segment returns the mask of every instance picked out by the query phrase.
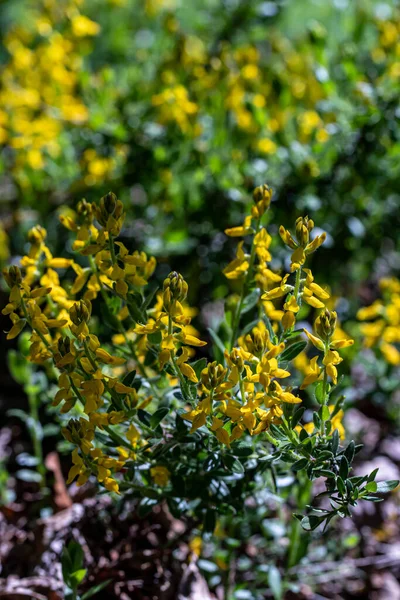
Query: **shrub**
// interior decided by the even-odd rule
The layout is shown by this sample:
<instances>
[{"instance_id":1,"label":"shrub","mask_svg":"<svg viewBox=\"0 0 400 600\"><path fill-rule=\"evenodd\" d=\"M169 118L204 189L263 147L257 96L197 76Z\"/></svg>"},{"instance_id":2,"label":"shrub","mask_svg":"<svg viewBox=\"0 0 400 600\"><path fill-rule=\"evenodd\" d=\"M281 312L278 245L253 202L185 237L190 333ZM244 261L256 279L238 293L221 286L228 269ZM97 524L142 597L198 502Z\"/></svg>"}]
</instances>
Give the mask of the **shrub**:
<instances>
[{"instance_id":1,"label":"shrub","mask_svg":"<svg viewBox=\"0 0 400 600\"><path fill-rule=\"evenodd\" d=\"M325 241L325 233L310 237L315 224L308 216L296 219L294 235L282 226L278 233L291 252L290 271L283 276L271 270L270 237L266 225L272 192L266 185L254 189L252 210L241 226L226 229L226 235L240 238L235 258L224 269L225 276L239 285L240 294L227 300L225 318L225 340L210 330L215 361L195 357L195 350L206 345L191 324L192 311L185 301L189 287L181 274L172 271L159 290L150 283L156 260L117 241L125 218L122 204L111 191L97 204L80 201L76 213L62 216L61 221L71 234L73 258L54 257L46 244L46 231L39 225L29 233L30 250L18 266L6 268L3 275L12 291L3 313L10 315L12 326L6 338L13 339L27 327L30 331L29 361L42 367L48 378L57 376L58 390L52 403L70 417L62 431L72 450L72 464L67 482L81 485L94 475L100 486L116 494L138 496L143 512L165 499L173 513L190 515L203 522L204 530L214 530L216 514L242 511L245 500L261 487L274 486L276 470L295 473L299 482L323 477L330 504L315 505L308 516L297 515L305 529L312 529L336 516L345 517L359 500L379 501L376 493L392 490L398 482L375 483L376 472L358 478L351 474L353 457L359 448L350 440L344 447L343 398L338 392L338 365L352 340L341 335L335 312L326 308L329 292L316 283L306 261ZM316 310L313 332L296 326L303 302ZM307 413L302 405L303 389L312 387ZM294 366L302 353L301 372Z\"/></svg>"}]
</instances>

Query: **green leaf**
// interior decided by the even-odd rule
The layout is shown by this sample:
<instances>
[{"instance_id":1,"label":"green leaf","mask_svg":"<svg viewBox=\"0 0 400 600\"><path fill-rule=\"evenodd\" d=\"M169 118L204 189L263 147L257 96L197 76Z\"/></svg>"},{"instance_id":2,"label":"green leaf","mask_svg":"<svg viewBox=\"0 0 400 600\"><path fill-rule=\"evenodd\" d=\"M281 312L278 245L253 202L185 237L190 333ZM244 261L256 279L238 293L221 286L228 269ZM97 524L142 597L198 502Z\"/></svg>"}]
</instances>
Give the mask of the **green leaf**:
<instances>
[{"instance_id":1,"label":"green leaf","mask_svg":"<svg viewBox=\"0 0 400 600\"><path fill-rule=\"evenodd\" d=\"M70 579L73 588L77 588L83 580L85 578L87 571L87 569L80 569L70 574Z\"/></svg>"},{"instance_id":2,"label":"green leaf","mask_svg":"<svg viewBox=\"0 0 400 600\"><path fill-rule=\"evenodd\" d=\"M339 476L337 479L337 488L339 492L341 495L345 495L346 493L346 488L342 478Z\"/></svg>"},{"instance_id":3,"label":"green leaf","mask_svg":"<svg viewBox=\"0 0 400 600\"><path fill-rule=\"evenodd\" d=\"M252 446L245 442L241 441L238 444L232 445L232 451L234 455L240 457L244 458L250 456L254 451Z\"/></svg>"},{"instance_id":4,"label":"green leaf","mask_svg":"<svg viewBox=\"0 0 400 600\"><path fill-rule=\"evenodd\" d=\"M65 584L69 585L70 581L70 574L72 573L73 569L72 561L68 551L68 547L64 546L61 556L61 563L63 579Z\"/></svg>"},{"instance_id":5,"label":"green leaf","mask_svg":"<svg viewBox=\"0 0 400 600\"><path fill-rule=\"evenodd\" d=\"M260 290L258 289L254 289L249 295L245 297L242 306L241 310L241 314L244 314L248 312L253 308L255 307L258 302L260 295Z\"/></svg>"},{"instance_id":6,"label":"green leaf","mask_svg":"<svg viewBox=\"0 0 400 600\"><path fill-rule=\"evenodd\" d=\"M280 361L284 362L292 360L302 352L307 345L307 342L303 341L299 341L291 345L285 349L279 357Z\"/></svg>"},{"instance_id":7,"label":"green leaf","mask_svg":"<svg viewBox=\"0 0 400 600\"><path fill-rule=\"evenodd\" d=\"M163 407L165 408L159 408L155 413L151 415L150 420L150 426L153 430L154 429L158 426L165 416L168 414L169 410L167 407Z\"/></svg>"},{"instance_id":8,"label":"green leaf","mask_svg":"<svg viewBox=\"0 0 400 600\"><path fill-rule=\"evenodd\" d=\"M378 482L377 485L376 493L387 493L397 488L399 484L399 480L388 480L390 481Z\"/></svg>"},{"instance_id":9,"label":"green leaf","mask_svg":"<svg viewBox=\"0 0 400 600\"><path fill-rule=\"evenodd\" d=\"M202 358L192 363L190 363L191 366L194 370L198 379L200 378L201 371L207 366L207 360L206 358Z\"/></svg>"},{"instance_id":10,"label":"green leaf","mask_svg":"<svg viewBox=\"0 0 400 600\"><path fill-rule=\"evenodd\" d=\"M130 315L135 322L141 323L145 323L146 319L134 295L135 294L129 293L128 296L127 304Z\"/></svg>"},{"instance_id":11,"label":"green leaf","mask_svg":"<svg viewBox=\"0 0 400 600\"><path fill-rule=\"evenodd\" d=\"M154 345L158 345L161 343L162 339L162 335L160 331L158 331L147 335L147 337L150 343Z\"/></svg>"},{"instance_id":12,"label":"green leaf","mask_svg":"<svg viewBox=\"0 0 400 600\"><path fill-rule=\"evenodd\" d=\"M291 467L292 470L296 472L301 470L305 468L308 464L308 460L306 458L302 458L295 462Z\"/></svg>"},{"instance_id":13,"label":"green leaf","mask_svg":"<svg viewBox=\"0 0 400 600\"><path fill-rule=\"evenodd\" d=\"M329 420L330 418L330 414L328 406L325 405L321 407L321 419L325 422Z\"/></svg>"},{"instance_id":14,"label":"green leaf","mask_svg":"<svg viewBox=\"0 0 400 600\"><path fill-rule=\"evenodd\" d=\"M142 409L138 409L137 415L138 415L139 420L147 426L150 426L151 414L146 411Z\"/></svg>"},{"instance_id":15,"label":"green leaf","mask_svg":"<svg viewBox=\"0 0 400 600\"><path fill-rule=\"evenodd\" d=\"M349 470L349 465L346 457L343 455L341 459L340 465L339 472L340 477L344 480L346 480L348 476Z\"/></svg>"},{"instance_id":16,"label":"green leaf","mask_svg":"<svg viewBox=\"0 0 400 600\"><path fill-rule=\"evenodd\" d=\"M82 595L81 596L81 600L86 600L99 592L106 587L111 583L112 579L108 579L104 581L93 587Z\"/></svg>"},{"instance_id":17,"label":"green leaf","mask_svg":"<svg viewBox=\"0 0 400 600\"><path fill-rule=\"evenodd\" d=\"M378 484L374 481L367 483L366 487L366 491L368 492L372 492L373 493L377 491Z\"/></svg>"},{"instance_id":18,"label":"green leaf","mask_svg":"<svg viewBox=\"0 0 400 600\"><path fill-rule=\"evenodd\" d=\"M377 468L373 470L369 476L368 475L367 482L369 482L374 481L379 470L379 468Z\"/></svg>"},{"instance_id":19,"label":"green leaf","mask_svg":"<svg viewBox=\"0 0 400 600\"><path fill-rule=\"evenodd\" d=\"M136 370L132 370L126 374L122 382L123 384L124 385L128 387L132 387L136 376Z\"/></svg>"},{"instance_id":20,"label":"green leaf","mask_svg":"<svg viewBox=\"0 0 400 600\"><path fill-rule=\"evenodd\" d=\"M142 313L145 312L150 305L156 294L159 289L159 288L157 285L149 294L145 299L142 304L141 309Z\"/></svg>"},{"instance_id":21,"label":"green leaf","mask_svg":"<svg viewBox=\"0 0 400 600\"><path fill-rule=\"evenodd\" d=\"M208 331L214 343L214 354L215 358L221 362L223 361L224 351L225 351L225 347L222 341L216 332L210 328L207 328ZM215 352L215 350L217 350L220 352Z\"/></svg>"},{"instance_id":22,"label":"green leaf","mask_svg":"<svg viewBox=\"0 0 400 600\"><path fill-rule=\"evenodd\" d=\"M354 441L351 441L348 445L344 453L344 454L346 457L349 464L350 466L352 462L355 454L355 446Z\"/></svg>"},{"instance_id":23,"label":"green leaf","mask_svg":"<svg viewBox=\"0 0 400 600\"><path fill-rule=\"evenodd\" d=\"M321 420L317 412L314 412L313 415L313 422L317 430L318 429L319 429L321 425Z\"/></svg>"},{"instance_id":24,"label":"green leaf","mask_svg":"<svg viewBox=\"0 0 400 600\"><path fill-rule=\"evenodd\" d=\"M83 550L80 544L72 540L68 545L68 550L72 563L73 571L77 571L80 570L83 564L83 559L84 555Z\"/></svg>"},{"instance_id":25,"label":"green leaf","mask_svg":"<svg viewBox=\"0 0 400 600\"><path fill-rule=\"evenodd\" d=\"M333 433L332 435L331 446L333 454L336 455L337 451L339 447L339 434L337 428Z\"/></svg>"},{"instance_id":26,"label":"green leaf","mask_svg":"<svg viewBox=\"0 0 400 600\"><path fill-rule=\"evenodd\" d=\"M282 582L281 577L280 571L278 569L275 565L270 565L268 572L268 584L271 591L275 600L281 600L283 596Z\"/></svg>"},{"instance_id":27,"label":"green leaf","mask_svg":"<svg viewBox=\"0 0 400 600\"><path fill-rule=\"evenodd\" d=\"M226 467L232 472L238 474L243 474L244 472L244 468L240 461L235 458L234 456L230 455L226 455L223 459L223 461Z\"/></svg>"},{"instance_id":28,"label":"green leaf","mask_svg":"<svg viewBox=\"0 0 400 600\"><path fill-rule=\"evenodd\" d=\"M305 409L304 407L300 407L296 409L292 417L290 422L291 424L291 428L294 429L297 425L301 419L305 411Z\"/></svg>"},{"instance_id":29,"label":"green leaf","mask_svg":"<svg viewBox=\"0 0 400 600\"><path fill-rule=\"evenodd\" d=\"M320 475L329 478L333 478L335 477L335 473L333 471L326 469L320 469L318 472Z\"/></svg>"},{"instance_id":30,"label":"green leaf","mask_svg":"<svg viewBox=\"0 0 400 600\"><path fill-rule=\"evenodd\" d=\"M319 382L315 388L315 397L318 403L322 405L324 404L325 400L325 395L323 391L324 389L323 382Z\"/></svg>"},{"instance_id":31,"label":"green leaf","mask_svg":"<svg viewBox=\"0 0 400 600\"><path fill-rule=\"evenodd\" d=\"M307 531L311 531L317 528L317 527L323 523L326 517L319 517L315 515L309 515L311 516L300 517L301 520L300 520L302 528ZM299 518L299 516L295 514L296 518Z\"/></svg>"}]
</instances>

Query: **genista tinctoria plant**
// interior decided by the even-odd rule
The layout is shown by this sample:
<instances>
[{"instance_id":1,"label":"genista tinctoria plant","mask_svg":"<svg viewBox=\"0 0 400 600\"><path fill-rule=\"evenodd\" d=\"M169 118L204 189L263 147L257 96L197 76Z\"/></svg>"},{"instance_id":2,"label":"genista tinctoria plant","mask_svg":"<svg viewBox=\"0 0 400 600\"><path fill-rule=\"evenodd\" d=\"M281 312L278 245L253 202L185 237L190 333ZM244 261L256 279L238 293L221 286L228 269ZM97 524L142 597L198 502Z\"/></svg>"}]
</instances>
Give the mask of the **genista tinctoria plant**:
<instances>
[{"instance_id":1,"label":"genista tinctoria plant","mask_svg":"<svg viewBox=\"0 0 400 600\"><path fill-rule=\"evenodd\" d=\"M62 431L72 450L72 462L67 483L76 480L80 486L92 478L113 494L138 496L143 512L165 499L174 515L188 514L203 523L204 532L214 530L216 515L242 511L245 499L268 485L277 493L275 471L290 472L301 481L324 478L327 502L309 507L309 516L297 515L305 529L312 529L336 516L346 517L359 499L378 501L376 493L391 491L398 482L375 483L376 472L363 476L352 476L352 460L359 447L344 439L342 396L335 394L342 351L354 342L338 333L336 313L324 307L330 293L315 282L307 263L308 257L324 243L325 233L312 238L313 222L309 217L298 217L293 233L281 227L278 233L291 252L290 273L279 274L271 270L271 237L265 226L272 193L267 185L255 188L252 208L243 225L226 230L228 236L240 238L235 257L224 269L225 276L241 288L239 298L227 301L225 341L211 331L215 360L195 359L196 349L206 345L190 322L194 311L185 303L189 287L180 273L171 272L159 290L150 280L156 265L155 259L125 246L118 238L124 221L124 206L111 191L97 205L81 200L75 213L62 216L60 221L71 232L74 258L55 258L46 244L46 231L39 225L29 232L30 249L19 265L7 268L3 273L11 291L9 301L3 311L13 322L6 338L13 339L26 328L30 331L29 361L43 367L46 374L57 373L58 389L53 402L69 419ZM316 311L313 332L295 326L302 303L307 303ZM314 403L303 420L302 391L312 385ZM302 369L304 377L300 382L293 363L301 353L306 356Z\"/></svg>"}]
</instances>

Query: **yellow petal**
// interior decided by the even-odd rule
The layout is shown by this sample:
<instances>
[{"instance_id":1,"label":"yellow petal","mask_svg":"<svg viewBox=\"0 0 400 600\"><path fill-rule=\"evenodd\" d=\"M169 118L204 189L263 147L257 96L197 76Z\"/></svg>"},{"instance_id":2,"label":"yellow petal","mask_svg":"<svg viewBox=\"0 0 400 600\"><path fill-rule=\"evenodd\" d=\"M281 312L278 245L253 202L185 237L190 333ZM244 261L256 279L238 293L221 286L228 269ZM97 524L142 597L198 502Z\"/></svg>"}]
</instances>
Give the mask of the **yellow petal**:
<instances>
[{"instance_id":1,"label":"yellow petal","mask_svg":"<svg viewBox=\"0 0 400 600\"><path fill-rule=\"evenodd\" d=\"M6 339L11 340L18 336L21 331L22 331L26 324L26 320L25 319L21 319L16 322L8 333Z\"/></svg>"}]
</instances>

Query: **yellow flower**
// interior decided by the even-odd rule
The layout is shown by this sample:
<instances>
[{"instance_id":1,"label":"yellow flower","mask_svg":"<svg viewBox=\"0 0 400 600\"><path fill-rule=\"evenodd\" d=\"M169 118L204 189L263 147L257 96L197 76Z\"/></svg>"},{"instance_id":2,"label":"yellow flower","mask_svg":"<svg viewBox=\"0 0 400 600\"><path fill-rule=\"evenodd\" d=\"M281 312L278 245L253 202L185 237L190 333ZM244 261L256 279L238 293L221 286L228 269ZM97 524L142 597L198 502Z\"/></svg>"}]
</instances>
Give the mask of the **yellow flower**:
<instances>
[{"instance_id":1,"label":"yellow flower","mask_svg":"<svg viewBox=\"0 0 400 600\"><path fill-rule=\"evenodd\" d=\"M225 230L225 234L231 237L243 237L250 234L254 232L253 228L251 226L252 217L249 215L250 216L246 216L243 225L238 227L229 228Z\"/></svg>"},{"instance_id":2,"label":"yellow flower","mask_svg":"<svg viewBox=\"0 0 400 600\"><path fill-rule=\"evenodd\" d=\"M306 256L312 253L325 241L326 237L325 233L315 237L311 243L309 237L310 233L314 227L314 222L306 216L307 217L299 217L296 221L296 240L288 230L286 230L282 225L279 230L280 235L285 244L294 251L291 258L291 272L298 270L304 263L306 259Z\"/></svg>"},{"instance_id":3,"label":"yellow flower","mask_svg":"<svg viewBox=\"0 0 400 600\"><path fill-rule=\"evenodd\" d=\"M159 466L152 467L150 470L151 475L156 485L157 485L161 487L165 487L168 483L170 479L170 472L166 467L158 465Z\"/></svg>"},{"instance_id":4,"label":"yellow flower","mask_svg":"<svg viewBox=\"0 0 400 600\"><path fill-rule=\"evenodd\" d=\"M304 369L305 377L302 384L301 383L300 389L305 389L309 385L313 383L321 378L322 369L318 366L318 356L314 356L311 360L308 365Z\"/></svg>"},{"instance_id":5,"label":"yellow flower","mask_svg":"<svg viewBox=\"0 0 400 600\"><path fill-rule=\"evenodd\" d=\"M223 269L223 274L229 279L239 279L243 278L246 274L249 267L249 255L245 254L243 250L243 242L240 242L238 246L236 254L236 258Z\"/></svg>"},{"instance_id":6,"label":"yellow flower","mask_svg":"<svg viewBox=\"0 0 400 600\"><path fill-rule=\"evenodd\" d=\"M78 14L71 20L72 26L72 30L74 34L78 37L91 36L97 35L100 31L100 26L95 22L90 19L84 15Z\"/></svg>"}]
</instances>

